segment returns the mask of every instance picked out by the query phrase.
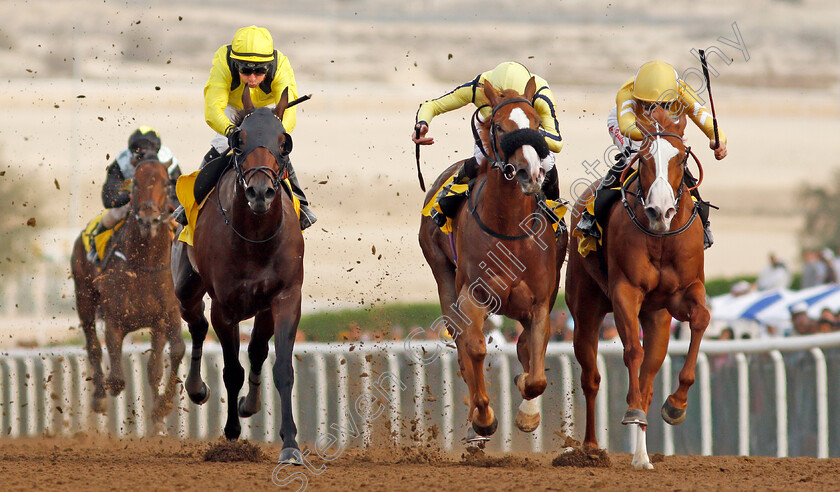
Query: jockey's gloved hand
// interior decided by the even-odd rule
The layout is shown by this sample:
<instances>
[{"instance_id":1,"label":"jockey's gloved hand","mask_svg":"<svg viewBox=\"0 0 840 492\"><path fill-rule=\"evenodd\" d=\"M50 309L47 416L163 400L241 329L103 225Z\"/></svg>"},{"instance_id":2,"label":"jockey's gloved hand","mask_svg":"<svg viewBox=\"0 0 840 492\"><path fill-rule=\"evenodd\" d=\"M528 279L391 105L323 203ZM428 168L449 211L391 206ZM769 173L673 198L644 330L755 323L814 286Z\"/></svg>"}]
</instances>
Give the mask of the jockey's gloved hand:
<instances>
[{"instance_id":1,"label":"jockey's gloved hand","mask_svg":"<svg viewBox=\"0 0 840 492\"><path fill-rule=\"evenodd\" d=\"M419 121L421 122L416 123L413 129L411 137L414 143L420 145L429 145L434 143L434 138L425 136L429 130L428 124L424 121Z\"/></svg>"}]
</instances>

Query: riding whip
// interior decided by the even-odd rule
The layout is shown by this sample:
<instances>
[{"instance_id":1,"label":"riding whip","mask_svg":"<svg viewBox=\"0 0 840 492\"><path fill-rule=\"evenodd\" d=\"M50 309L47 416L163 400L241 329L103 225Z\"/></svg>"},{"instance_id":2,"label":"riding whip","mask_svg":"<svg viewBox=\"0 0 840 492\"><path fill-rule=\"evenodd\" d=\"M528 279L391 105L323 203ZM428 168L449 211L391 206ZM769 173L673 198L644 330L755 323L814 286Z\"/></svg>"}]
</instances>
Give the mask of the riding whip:
<instances>
[{"instance_id":1,"label":"riding whip","mask_svg":"<svg viewBox=\"0 0 840 492\"><path fill-rule=\"evenodd\" d=\"M307 94L307 95L302 96L294 100L287 105L287 108L294 106L298 104L306 101L310 99L312 95L311 94Z\"/></svg>"},{"instance_id":2,"label":"riding whip","mask_svg":"<svg viewBox=\"0 0 840 492\"><path fill-rule=\"evenodd\" d=\"M415 150L416 163L418 175L419 183L420 181L421 190L425 192L426 190L421 170L420 161L420 144L417 142ZM418 125L415 129L415 138L418 139L420 138L420 126Z\"/></svg>"},{"instance_id":3,"label":"riding whip","mask_svg":"<svg viewBox=\"0 0 840 492\"><path fill-rule=\"evenodd\" d=\"M710 103L713 120L713 126L715 141L715 149L720 147L718 132L718 128L716 120L715 111L713 100L710 87L710 80L705 55L705 51L701 49L699 52L700 60L702 65L704 77L705 77Z\"/></svg>"}]
</instances>

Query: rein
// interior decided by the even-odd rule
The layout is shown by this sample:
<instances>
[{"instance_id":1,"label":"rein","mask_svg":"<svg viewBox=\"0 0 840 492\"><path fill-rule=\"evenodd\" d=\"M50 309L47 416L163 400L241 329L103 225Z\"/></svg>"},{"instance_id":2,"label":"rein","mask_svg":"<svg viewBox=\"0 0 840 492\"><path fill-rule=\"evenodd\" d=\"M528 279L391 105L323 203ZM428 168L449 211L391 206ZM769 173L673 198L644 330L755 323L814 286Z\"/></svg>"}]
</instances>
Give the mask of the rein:
<instances>
[{"instance_id":1,"label":"rein","mask_svg":"<svg viewBox=\"0 0 840 492\"><path fill-rule=\"evenodd\" d=\"M497 148L495 131L492 122L497 111L505 105L513 103L525 103L532 107L531 101L521 97L517 97L503 101L493 108L489 118L490 126L490 144L493 154L492 159L485 150L477 131L476 123L479 117L479 112L489 105L483 105L477 108L471 119L471 128L476 145L480 150L482 154L491 164L491 168L496 168L500 170L505 178L509 181L513 180L515 175L515 168L504 160L508 156L503 156L500 160Z\"/></svg>"},{"instance_id":2,"label":"rein","mask_svg":"<svg viewBox=\"0 0 840 492\"><path fill-rule=\"evenodd\" d=\"M636 215L634 206L630 204L627 198L627 193L635 197L634 204L641 202L642 207L644 207L644 198L642 195L641 184L639 181L639 192L635 193L627 189L629 183L639 178L638 171L635 176L631 175L629 179L625 180L625 175L631 167L628 165L621 177L621 185L620 187L622 204L627 212L633 224L640 230L649 236L658 238L675 236L683 233L691 226L698 215L699 209L696 203L692 200L693 207L692 212L686 224L678 229L661 233L652 231L639 221L638 216ZM700 178L694 187L688 189L681 181L675 200L675 210L679 212L679 203L684 191L691 191L697 188L702 181L703 172L699 160L689 147L686 150L686 155L681 165L684 169L687 164L688 157L692 156L695 160L700 170ZM645 138L656 136L669 136L683 139L680 135L668 132L657 132L649 135ZM635 157L641 162L641 151Z\"/></svg>"},{"instance_id":3,"label":"rein","mask_svg":"<svg viewBox=\"0 0 840 492\"><path fill-rule=\"evenodd\" d=\"M485 178L482 182L480 188L474 193L468 193L468 204L469 210L481 230L494 238L513 241L525 239L533 236L537 232L534 227L534 223L537 221L536 217L532 220L529 233L513 236L498 233L489 228L481 219L477 211L473 200L473 196L479 194L483 189L486 184L487 179Z\"/></svg>"}]
</instances>

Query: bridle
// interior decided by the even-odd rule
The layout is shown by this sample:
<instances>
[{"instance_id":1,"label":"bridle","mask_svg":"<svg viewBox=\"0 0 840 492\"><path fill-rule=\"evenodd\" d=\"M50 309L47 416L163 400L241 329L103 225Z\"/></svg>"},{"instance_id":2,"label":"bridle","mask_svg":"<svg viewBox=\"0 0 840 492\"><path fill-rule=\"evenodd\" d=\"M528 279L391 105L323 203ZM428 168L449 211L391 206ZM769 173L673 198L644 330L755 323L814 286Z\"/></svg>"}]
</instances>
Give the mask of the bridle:
<instances>
[{"instance_id":1,"label":"bridle","mask_svg":"<svg viewBox=\"0 0 840 492\"><path fill-rule=\"evenodd\" d=\"M278 166L277 170L269 166L259 166L243 170L242 164L247 156L237 149L233 149L233 167L236 174L236 184L241 186L243 190L248 188L251 179L259 173L266 175L276 190L280 190L283 177L285 174L285 163L277 162ZM272 235L267 238L259 240L250 239L246 237L237 230L230 221L222 204L220 194L217 190L216 194L219 208L225 223L239 238L249 243L256 244L260 244L268 242L274 239L279 233L281 228L279 226ZM224 173L219 176L219 182Z\"/></svg>"},{"instance_id":2,"label":"bridle","mask_svg":"<svg viewBox=\"0 0 840 492\"><path fill-rule=\"evenodd\" d=\"M639 193L632 192L627 189L628 183L633 180L638 178L638 171L628 179L624 178L631 166L629 164L622 174L620 190L622 203L630 218L632 223L639 229L646 234L653 237L669 237L678 235L684 232L691 226L698 215L699 209L697 204L692 200L693 207L692 212L686 223L678 229L664 232L656 232L652 231L646 226L640 222L636 214L634 205L640 204L643 210L645 207L645 198L641 192L641 181L639 184ZM702 180L702 166L700 166L701 172L701 178L695 186L690 189L687 188L681 180L675 199L674 208L677 213L680 208L679 203L684 192L690 191L698 186ZM646 140L653 137L674 137L682 140L683 137L677 134L669 132L657 132L644 135ZM687 165L688 157L692 156L699 165L699 161L694 153L692 152L690 147L686 147L684 159L680 165L684 172ZM635 199L632 206L627 199L627 194L633 195ZM641 150L637 155L637 159L641 160Z\"/></svg>"},{"instance_id":3,"label":"bridle","mask_svg":"<svg viewBox=\"0 0 840 492\"><path fill-rule=\"evenodd\" d=\"M132 204L132 212L135 219L139 222L141 218L138 211L148 207L156 211L159 214L151 219L154 225L169 221L171 217L171 212L166 209L166 201L164 201L163 210L160 204L153 200L147 200L136 205ZM159 164L165 168L159 161L150 159L141 162L136 166L134 178L132 180L132 193L137 187L137 169L147 164ZM164 191L164 196L167 197L171 194L172 184L167 173L166 173Z\"/></svg>"},{"instance_id":4,"label":"bridle","mask_svg":"<svg viewBox=\"0 0 840 492\"><path fill-rule=\"evenodd\" d=\"M507 162L507 156L500 157L497 150L495 127L493 120L498 110L507 104L518 103L524 103L532 107L532 102L522 97L515 97L503 101L493 108L489 120L490 132L489 130L490 144L493 154L492 158L488 155L484 148L477 129L476 124L478 120L480 111L489 105L483 105L477 108L471 119L471 127L476 146L479 148L483 155L490 163L492 168L498 169L506 180L511 181L515 178L516 170L514 166Z\"/></svg>"}]
</instances>

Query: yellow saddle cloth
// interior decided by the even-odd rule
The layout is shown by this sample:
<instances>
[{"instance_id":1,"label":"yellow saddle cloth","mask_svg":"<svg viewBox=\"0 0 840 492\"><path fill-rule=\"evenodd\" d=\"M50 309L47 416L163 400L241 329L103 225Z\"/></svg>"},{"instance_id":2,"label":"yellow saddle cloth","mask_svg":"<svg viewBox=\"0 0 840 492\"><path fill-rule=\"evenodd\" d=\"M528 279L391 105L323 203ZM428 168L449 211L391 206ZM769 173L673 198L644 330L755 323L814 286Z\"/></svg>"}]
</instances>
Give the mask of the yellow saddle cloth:
<instances>
[{"instance_id":1,"label":"yellow saddle cloth","mask_svg":"<svg viewBox=\"0 0 840 492\"><path fill-rule=\"evenodd\" d=\"M460 196L460 197L465 198L469 188L469 184L459 184L453 183L454 175L446 180L421 211L421 215L431 217L433 211L445 215L442 210L440 205L440 201L445 198ZM567 207L561 201L549 200L544 200L548 207L557 215L558 219L563 219L567 211ZM440 227L441 231L447 234L452 233L452 218L447 217L445 224ZM553 222L552 227L555 233L558 231L559 222Z\"/></svg>"},{"instance_id":2,"label":"yellow saddle cloth","mask_svg":"<svg viewBox=\"0 0 840 492\"><path fill-rule=\"evenodd\" d=\"M603 230L600 224L596 222L596 226L601 234L599 239L583 234L580 230L576 229L572 232L573 236L578 238L578 253L585 258L591 251L596 251L601 244L601 239L603 236ZM586 207L587 212L594 216L594 200L590 200Z\"/></svg>"},{"instance_id":3,"label":"yellow saddle cloth","mask_svg":"<svg viewBox=\"0 0 840 492\"><path fill-rule=\"evenodd\" d=\"M99 259L103 261L105 252L107 248L108 242L115 232L121 228L125 223L125 219L118 222L113 229L106 230L94 236L93 232L99 224L107 211L104 211L89 222L82 233L83 244L86 254L90 252L91 248L95 248Z\"/></svg>"},{"instance_id":4,"label":"yellow saddle cloth","mask_svg":"<svg viewBox=\"0 0 840 492\"><path fill-rule=\"evenodd\" d=\"M184 208L188 223L183 229L177 240L193 246L194 233L199 210L204 206L210 194L209 192L205 198L200 204L196 204L194 193L194 185L196 178L200 170L187 175L183 175L178 178L176 185L176 193L179 201ZM283 179L283 184L292 200L296 214L300 219L300 201L291 191L291 186L287 179Z\"/></svg>"}]
</instances>

